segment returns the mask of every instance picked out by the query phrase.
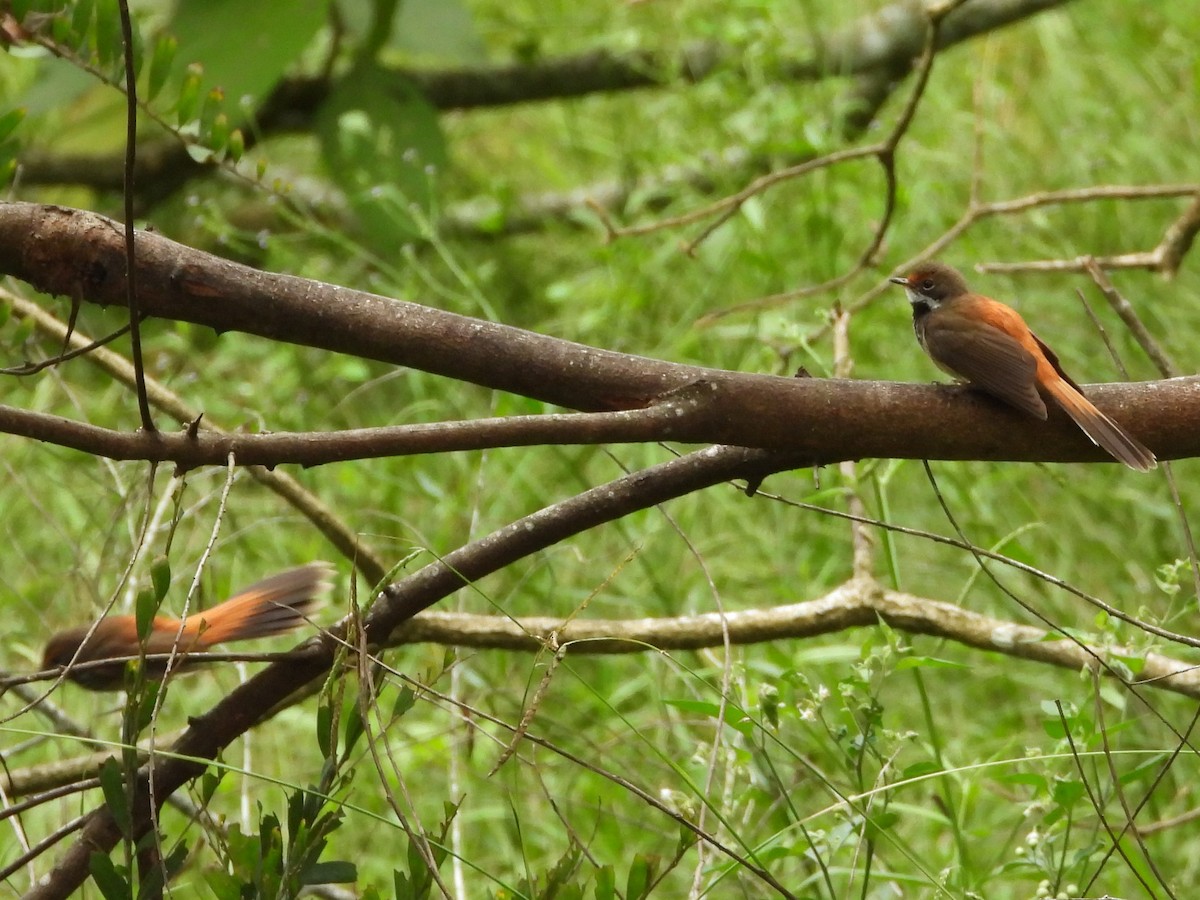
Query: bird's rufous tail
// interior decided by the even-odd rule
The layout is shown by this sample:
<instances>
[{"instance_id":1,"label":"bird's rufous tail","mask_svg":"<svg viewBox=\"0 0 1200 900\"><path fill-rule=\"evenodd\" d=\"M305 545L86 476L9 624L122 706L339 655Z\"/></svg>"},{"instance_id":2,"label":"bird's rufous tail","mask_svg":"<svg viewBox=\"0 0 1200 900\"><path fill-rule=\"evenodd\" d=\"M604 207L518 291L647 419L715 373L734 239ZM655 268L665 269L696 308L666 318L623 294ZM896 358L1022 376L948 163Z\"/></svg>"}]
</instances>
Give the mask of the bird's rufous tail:
<instances>
[{"instance_id":1,"label":"bird's rufous tail","mask_svg":"<svg viewBox=\"0 0 1200 900\"><path fill-rule=\"evenodd\" d=\"M1065 380L1058 380L1050 384L1044 384L1045 389L1088 437L1092 442L1107 452L1118 461L1135 470L1148 471L1156 467L1157 461L1153 453L1098 409L1080 392Z\"/></svg>"},{"instance_id":2,"label":"bird's rufous tail","mask_svg":"<svg viewBox=\"0 0 1200 900\"><path fill-rule=\"evenodd\" d=\"M311 563L272 576L252 585L231 598L210 609L189 615L185 630L196 637L195 649L202 650L220 643L269 636L289 631L304 625L310 613L322 603L322 595L330 588L332 569L327 563Z\"/></svg>"}]
</instances>

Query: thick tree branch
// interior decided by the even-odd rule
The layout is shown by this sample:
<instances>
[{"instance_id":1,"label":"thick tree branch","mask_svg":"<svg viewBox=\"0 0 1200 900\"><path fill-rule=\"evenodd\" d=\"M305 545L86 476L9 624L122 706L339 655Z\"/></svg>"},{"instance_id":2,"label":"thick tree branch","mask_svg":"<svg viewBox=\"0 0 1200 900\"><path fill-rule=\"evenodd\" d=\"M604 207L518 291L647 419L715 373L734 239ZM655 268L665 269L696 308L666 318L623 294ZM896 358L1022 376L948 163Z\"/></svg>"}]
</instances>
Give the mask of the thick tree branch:
<instances>
[{"instance_id":1,"label":"thick tree branch","mask_svg":"<svg viewBox=\"0 0 1200 900\"><path fill-rule=\"evenodd\" d=\"M866 457L1056 461L1097 461L1107 458L1057 413L1047 424L1024 417L966 389L835 379L791 379L683 365L599 349L519 329L305 279L254 270L175 243L155 233L141 233L138 240L138 276L143 310L148 314L335 351L410 367L584 411L646 410L642 413L582 419L423 425L344 436L127 435L17 410L0 410L0 429L121 458L174 460L185 466L214 462L232 450L241 462L315 462L363 456L362 443L379 442L381 452L429 452L514 444L664 439L795 451L811 464ZM119 226L93 213L19 203L0 205L0 270L47 292L105 304L122 304L124 260ZM1200 456L1200 380L1187 378L1147 384L1094 386L1088 395L1164 459Z\"/></svg>"}]
</instances>

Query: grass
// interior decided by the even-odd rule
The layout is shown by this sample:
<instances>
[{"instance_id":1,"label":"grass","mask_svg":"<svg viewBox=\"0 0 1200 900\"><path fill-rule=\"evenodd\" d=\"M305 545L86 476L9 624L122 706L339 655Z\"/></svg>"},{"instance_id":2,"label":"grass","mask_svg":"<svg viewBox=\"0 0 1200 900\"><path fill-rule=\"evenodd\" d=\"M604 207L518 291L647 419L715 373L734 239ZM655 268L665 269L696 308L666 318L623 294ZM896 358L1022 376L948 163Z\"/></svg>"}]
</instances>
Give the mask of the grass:
<instances>
[{"instance_id":1,"label":"grass","mask_svg":"<svg viewBox=\"0 0 1200 900\"><path fill-rule=\"evenodd\" d=\"M1193 713L1189 701L1143 688L1147 703L1088 677L879 627L801 642L692 653L567 657L539 702L529 730L679 808L778 875L799 896L1035 896L1040 886L1127 896L1140 890L1133 863L1099 857L1108 840L1082 782L1095 786L1110 824L1124 822L1100 748L1106 734L1130 797L1153 793L1139 825L1193 809L1191 756L1180 755L1158 785L1151 781ZM745 371L790 371L799 357L784 357L837 302L849 303L956 220L968 201L976 139L982 140L984 199L1099 183L1149 183L1187 178L1196 149L1195 58L1180 51L1191 24L1184 4L1161 4L1117 23L1097 4L1073 4L944 55L899 155L900 207L878 270L783 310L695 327L703 313L833 276L851 265L881 211L880 173L867 164L840 168L765 195L687 258L676 249L690 229L603 244L596 230L555 227L544 234L490 242L448 241L373 265L315 229L272 237L260 261L265 267L333 280L614 349ZM841 86L778 84L771 69L813 27L824 30L862 11L842 4L532 4L474 4L476 28L494 58L532 40L543 54L636 44L671 49L707 35L736 43L751 65L699 85L444 117L453 164L443 200L561 188L682 162L735 143L786 153L831 131L824 112ZM423 698L387 732L396 770L383 781L412 823L431 830L455 802L464 880L472 896L549 874L577 838L588 851L573 880L591 890L608 865L622 888L638 854L666 866L681 839L675 824L597 773L527 744L490 777L509 735L482 715L519 722L548 668L544 656L420 646L391 651L388 664L471 704L467 720L446 704ZM818 597L850 574L850 537L844 522L719 487L627 519L537 555L450 600L445 608L490 613L629 617L768 607ZM1034 564L1126 610L1187 631L1197 605L1188 573L1173 595L1155 572L1185 554L1180 518L1161 476L1139 477L1110 466L1033 466L936 463L933 470L948 504L970 540ZM14 626L4 666L31 668L49 630L91 616L113 589L145 510L166 491L167 471L149 489L145 471L3 438L6 580ZM224 425L279 429L341 427L527 411L525 402L426 376L162 324L151 328L151 370ZM572 493L668 456L657 447L526 449L343 465L296 474L395 560L419 547L436 556ZM944 255L960 265L1150 248L1180 203L1076 205L981 223ZM210 599L272 570L329 552L279 500L241 478L222 527ZM1030 621L961 551L898 535L876 572L893 587L1009 620ZM1082 277L973 277L988 294L1013 299L1081 381L1117 378L1073 295ZM348 813L326 856L356 859L361 883L385 892L408 846L371 762L360 747ZM856 378L927 381L937 377L913 341L903 297L889 294L854 317L851 336ZM6 402L133 428L135 409L125 393L76 362L58 374L12 383ZM919 463L861 463L858 486L871 516L905 526L952 533ZM1187 266L1172 284L1136 271L1115 278L1173 355L1183 362L1195 355L1197 274ZM304 786L321 766L308 707L257 732L248 766ZM1056 623L1113 641L1182 655L1027 577L999 570L1005 585ZM190 474L170 552L180 583L209 538L224 472ZM1185 824L1147 838L1147 851L1176 890L1197 879L1196 841ZM285 789L230 775L212 805L248 830L257 828L256 804L280 810ZM788 498L842 508L851 485L837 470L772 477L765 487ZM180 724L235 683L230 671L181 682L166 707L163 728ZM701 866L708 896L771 896L761 883L712 856ZM116 735L116 717L70 687L54 697L99 734ZM699 856L690 848L656 896L686 896ZM706 199L686 192L661 212L634 203L624 214L633 222L688 210ZM23 824L44 831L82 808L66 800ZM18 765L75 754L76 746L60 739L21 756ZM830 345L820 340L801 361L816 373L832 368ZM199 185L210 228L230 193ZM1191 460L1176 465L1185 511L1195 505ZM166 234L197 227L182 206L163 212ZM10 358L31 353L14 321L3 328ZM101 333L120 315L84 310L83 326ZM1147 363L1120 338L1133 377L1154 377ZM722 680L728 678L730 710L717 728ZM1076 762L1054 703L1066 707ZM393 682L378 700L386 712L400 692Z\"/></svg>"}]
</instances>

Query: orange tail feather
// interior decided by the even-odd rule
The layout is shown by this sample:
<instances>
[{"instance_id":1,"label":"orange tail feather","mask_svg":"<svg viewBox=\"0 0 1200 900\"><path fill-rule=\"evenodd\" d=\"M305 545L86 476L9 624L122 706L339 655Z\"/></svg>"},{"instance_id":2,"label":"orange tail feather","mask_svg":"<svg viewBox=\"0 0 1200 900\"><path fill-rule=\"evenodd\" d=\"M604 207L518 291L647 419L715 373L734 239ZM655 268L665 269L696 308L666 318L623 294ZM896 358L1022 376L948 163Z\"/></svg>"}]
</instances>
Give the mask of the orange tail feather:
<instances>
[{"instance_id":1,"label":"orange tail feather","mask_svg":"<svg viewBox=\"0 0 1200 900\"><path fill-rule=\"evenodd\" d=\"M1048 393L1071 418L1092 442L1107 452L1116 460L1137 471L1148 471L1156 467L1157 462L1153 453L1098 409L1067 381L1059 380L1045 386Z\"/></svg>"},{"instance_id":2,"label":"orange tail feather","mask_svg":"<svg viewBox=\"0 0 1200 900\"><path fill-rule=\"evenodd\" d=\"M293 630L305 624L310 613L322 603L322 596L330 586L331 569L326 563L313 563L274 575L251 586L215 607L188 617L186 631L196 637L196 648L202 650L220 643L269 636Z\"/></svg>"}]
</instances>

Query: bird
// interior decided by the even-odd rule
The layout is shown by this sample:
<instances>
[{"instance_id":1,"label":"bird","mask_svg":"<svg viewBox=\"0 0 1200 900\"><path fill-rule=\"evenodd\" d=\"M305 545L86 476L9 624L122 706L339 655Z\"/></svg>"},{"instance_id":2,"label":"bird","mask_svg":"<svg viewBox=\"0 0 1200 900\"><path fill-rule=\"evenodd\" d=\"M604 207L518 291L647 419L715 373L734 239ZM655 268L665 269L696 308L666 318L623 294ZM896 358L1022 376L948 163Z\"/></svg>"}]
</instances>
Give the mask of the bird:
<instances>
[{"instance_id":1,"label":"bird","mask_svg":"<svg viewBox=\"0 0 1200 900\"><path fill-rule=\"evenodd\" d=\"M904 287L912 307L914 329L920 345L943 371L1042 421L1048 418L1043 394L1053 400L1097 446L1131 469L1144 472L1156 467L1156 455L1086 399L1082 389L1063 370L1055 353L1032 332L1020 314L1004 303L971 291L961 273L948 265L930 261L905 276L888 278L890 282Z\"/></svg>"},{"instance_id":2,"label":"bird","mask_svg":"<svg viewBox=\"0 0 1200 900\"><path fill-rule=\"evenodd\" d=\"M165 657L145 661L146 677L157 680L164 678L167 670L166 654L176 653L171 671L192 667L203 660L196 658L217 644L280 634L303 626L329 589L332 568L328 563L316 562L277 573L248 587L222 603L180 619L168 616L155 616L144 644L145 655ZM53 635L45 645L42 670L64 669L65 678L95 691L119 690L124 686L126 660L139 657L142 648L134 615L108 616L96 623L63 630ZM113 659L110 665L80 665Z\"/></svg>"}]
</instances>

